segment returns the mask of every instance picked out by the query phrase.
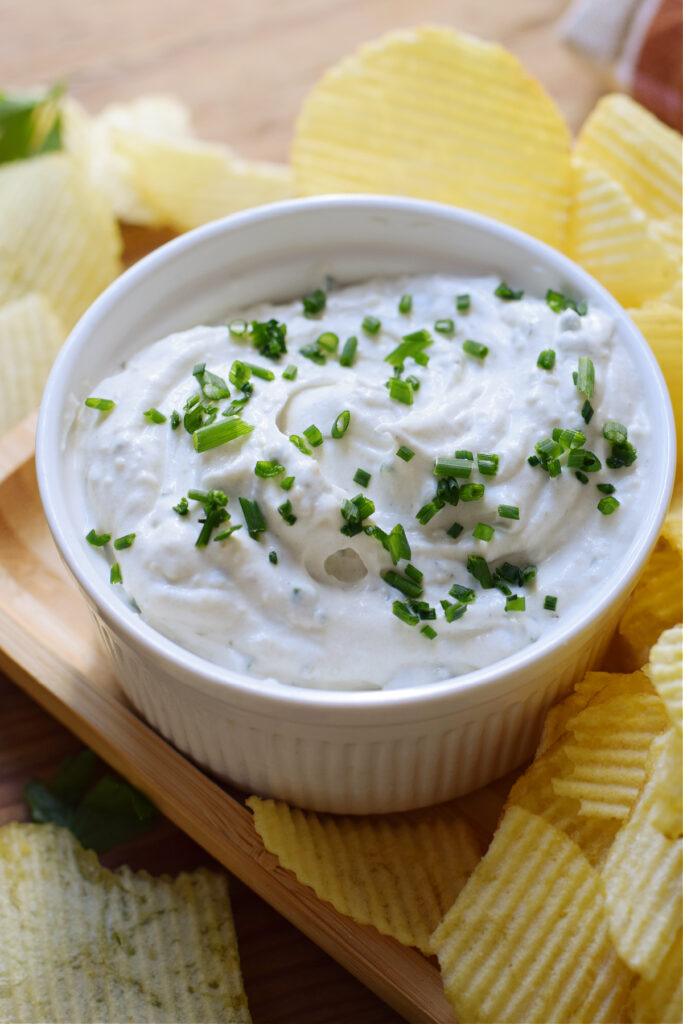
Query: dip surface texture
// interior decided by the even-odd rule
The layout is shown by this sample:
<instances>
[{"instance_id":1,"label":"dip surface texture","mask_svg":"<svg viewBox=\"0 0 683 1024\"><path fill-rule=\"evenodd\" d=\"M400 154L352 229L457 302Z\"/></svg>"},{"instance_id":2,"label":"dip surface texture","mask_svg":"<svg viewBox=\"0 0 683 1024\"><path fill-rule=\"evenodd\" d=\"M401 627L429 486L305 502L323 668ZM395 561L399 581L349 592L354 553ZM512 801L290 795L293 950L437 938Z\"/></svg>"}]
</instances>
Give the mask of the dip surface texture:
<instances>
[{"instance_id":1,"label":"dip surface texture","mask_svg":"<svg viewBox=\"0 0 683 1024\"><path fill-rule=\"evenodd\" d=\"M96 384L90 394L116 403L110 411L81 407L69 437L84 487L83 529L112 537L101 549L104 587L111 563L118 562L124 587L147 623L190 651L233 670L298 685L331 689L382 688L439 681L495 662L546 635L604 581L627 547L639 521L653 445L640 383L608 315L600 311L553 310L543 297L497 297L498 279L432 275L371 281L329 292L323 312L307 318L301 301L238 312L247 324L274 320L286 326L286 351L276 360L262 355L247 332L235 338L226 326L203 326L167 337L141 351L120 372ZM182 421L192 396L218 411L212 425L231 422L222 412L244 397L237 360L274 373L272 381L251 373L245 390L254 389L239 414L252 432L200 452ZM566 434L557 474L527 460L554 430L582 431L586 442ZM613 443L602 435L607 420L624 425L639 457L631 465L609 468ZM595 382L590 423L585 423L587 397L572 380L582 356L593 361ZM602 468L568 466L571 443L598 456ZM189 492L223 491L229 503L208 506ZM198 363L227 383L230 397L206 398L222 388L196 368ZM425 330L391 360L403 364L400 381L387 359L409 335ZM340 356L352 335L358 342L352 366L341 365ZM537 366L539 353L554 350L553 368ZM620 502L610 515L597 510L606 497ZM113 540L133 534L134 543L114 551ZM410 312L399 312L401 295L413 297ZM367 316L382 323L374 332L361 326ZM469 295L469 308L458 309L457 296ZM295 380L282 376L288 366L296 367ZM407 461L396 453L403 447L414 453ZM613 496L595 485L614 485ZM203 529L206 546L195 546ZM153 409L167 418L155 423ZM182 422L172 428L174 409Z\"/></svg>"}]
</instances>

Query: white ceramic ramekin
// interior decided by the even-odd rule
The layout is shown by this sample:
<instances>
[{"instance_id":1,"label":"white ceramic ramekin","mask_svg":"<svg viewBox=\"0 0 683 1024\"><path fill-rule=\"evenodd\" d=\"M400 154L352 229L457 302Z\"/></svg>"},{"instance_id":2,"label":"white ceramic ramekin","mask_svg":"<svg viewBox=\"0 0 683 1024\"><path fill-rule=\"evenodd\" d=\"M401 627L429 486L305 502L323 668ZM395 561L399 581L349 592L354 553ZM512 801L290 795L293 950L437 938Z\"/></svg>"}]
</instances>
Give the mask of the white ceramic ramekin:
<instances>
[{"instance_id":1,"label":"white ceramic ramekin","mask_svg":"<svg viewBox=\"0 0 683 1024\"><path fill-rule=\"evenodd\" d=\"M199 763L243 789L315 809L357 813L401 810L445 800L484 784L530 757L545 710L589 667L596 663L609 640L619 613L657 537L672 487L675 445L670 399L653 355L623 310L593 279L560 254L528 236L475 214L423 201L374 196L339 196L293 201L255 209L194 230L155 251L116 280L83 316L58 356L45 391L37 435L38 481L47 519L60 552L89 604L115 671L127 695L151 724ZM342 692L302 689L243 676L201 660L150 628L111 591L98 558L75 525L83 491L67 459L68 431L76 408L96 383L142 346L174 330L217 320L227 311L263 300L280 300L304 294L327 274L343 284L373 275L448 270L493 273L541 296L549 286L585 297L615 316L621 342L631 353L645 393L659 447L647 484L640 527L609 578L544 639L489 667L438 684L376 692Z\"/></svg>"}]
</instances>

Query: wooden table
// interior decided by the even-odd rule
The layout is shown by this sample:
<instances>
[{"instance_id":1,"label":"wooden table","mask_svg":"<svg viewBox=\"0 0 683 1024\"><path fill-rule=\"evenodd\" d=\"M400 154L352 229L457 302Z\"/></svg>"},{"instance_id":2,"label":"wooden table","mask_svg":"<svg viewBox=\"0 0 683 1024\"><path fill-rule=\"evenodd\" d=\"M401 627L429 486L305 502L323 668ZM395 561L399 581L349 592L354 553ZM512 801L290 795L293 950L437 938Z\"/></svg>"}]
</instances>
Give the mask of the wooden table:
<instances>
[{"instance_id":1,"label":"wooden table","mask_svg":"<svg viewBox=\"0 0 683 1024\"><path fill-rule=\"evenodd\" d=\"M127 100L147 91L174 93L191 107L198 135L228 142L246 156L285 160L296 114L302 99L324 69L363 42L394 28L429 22L445 24L504 43L541 80L563 110L573 130L578 128L604 86L598 75L558 43L555 27L567 0L324 0L252 0L248 3L222 0L61 0L59 6L50 0L1 0L4 30L0 40L0 87L67 81L71 93L93 113L113 100ZM255 1024L396 1024L396 1015L239 882L233 880L232 895L247 993ZM64 755L79 748L79 742L5 678L0 678L0 823L28 818L22 788L32 776L48 777ZM102 858L110 866L123 862L155 872L176 871L210 861L204 851L165 821L150 836ZM126 235L129 259L148 244L134 230Z\"/></svg>"}]
</instances>

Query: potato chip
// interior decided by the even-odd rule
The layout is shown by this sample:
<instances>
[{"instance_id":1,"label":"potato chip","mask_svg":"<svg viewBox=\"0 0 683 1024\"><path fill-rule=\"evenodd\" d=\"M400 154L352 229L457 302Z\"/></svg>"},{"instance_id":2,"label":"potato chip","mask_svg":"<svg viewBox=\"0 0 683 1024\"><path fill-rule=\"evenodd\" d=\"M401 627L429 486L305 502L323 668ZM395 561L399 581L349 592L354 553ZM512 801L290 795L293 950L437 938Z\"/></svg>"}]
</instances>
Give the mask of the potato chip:
<instances>
[{"instance_id":1,"label":"potato chip","mask_svg":"<svg viewBox=\"0 0 683 1024\"><path fill-rule=\"evenodd\" d=\"M114 153L126 162L137 193L145 207L155 212L158 223L185 230L245 208L289 198L294 195L293 173L288 166L264 162L243 160L225 146L191 140L174 140L158 138L140 131L115 125L111 129L110 137Z\"/></svg>"},{"instance_id":2,"label":"potato chip","mask_svg":"<svg viewBox=\"0 0 683 1024\"><path fill-rule=\"evenodd\" d=\"M254 814L255 826L266 846L302 882L312 887L317 896L362 924L372 924L380 933L392 935L404 944L429 952L429 935L464 884L480 857L480 848L469 825L459 815L453 802L407 813L358 817L324 814L299 810L282 802L251 797L246 802Z\"/></svg>"},{"instance_id":3,"label":"potato chip","mask_svg":"<svg viewBox=\"0 0 683 1024\"><path fill-rule=\"evenodd\" d=\"M591 704L567 722L567 737L561 741L563 752L571 763L571 769L560 777L553 779L553 789L557 795L571 797L580 801L580 813L590 817L626 819L629 814L645 781L649 750L654 738L667 729L669 724L662 702L655 694L625 694L603 703Z\"/></svg>"},{"instance_id":4,"label":"potato chip","mask_svg":"<svg viewBox=\"0 0 683 1024\"><path fill-rule=\"evenodd\" d=\"M645 671L665 705L672 725L683 734L683 626L680 624L662 633L650 652L650 659Z\"/></svg>"},{"instance_id":5,"label":"potato chip","mask_svg":"<svg viewBox=\"0 0 683 1024\"><path fill-rule=\"evenodd\" d=\"M602 96L584 123L576 141L575 152L583 161L598 166L620 185L649 218L667 220L674 224L677 243L680 247L681 191L681 172L682 162L681 135L666 125L642 106L626 95L618 93Z\"/></svg>"},{"instance_id":6,"label":"potato chip","mask_svg":"<svg viewBox=\"0 0 683 1024\"><path fill-rule=\"evenodd\" d=\"M680 272L680 255L653 229L652 222L617 182L599 167L575 157L573 161L573 197L565 246L567 254L592 274L624 305L636 307L659 296L678 279Z\"/></svg>"},{"instance_id":7,"label":"potato chip","mask_svg":"<svg viewBox=\"0 0 683 1024\"><path fill-rule=\"evenodd\" d=\"M680 553L665 540L660 539L644 570L619 623L618 631L623 639L629 665L637 669L647 662L650 649L662 632L680 622L683 617L683 561Z\"/></svg>"},{"instance_id":8,"label":"potato chip","mask_svg":"<svg viewBox=\"0 0 683 1024\"><path fill-rule=\"evenodd\" d=\"M53 826L9 824L0 830L0 1019L7 1022L58 1021L230 1021L238 1024L249 1021L225 876L203 870L173 878L154 878L122 868L113 873L102 867L93 851L85 851L67 830Z\"/></svg>"},{"instance_id":9,"label":"potato chip","mask_svg":"<svg viewBox=\"0 0 683 1024\"><path fill-rule=\"evenodd\" d=\"M119 230L104 199L88 187L75 161L62 152L6 164L0 167L0 222L2 226L2 241L0 249L0 304L17 299L30 292L40 292L47 298L65 329L69 330L91 302L120 272L121 240Z\"/></svg>"},{"instance_id":10,"label":"potato chip","mask_svg":"<svg viewBox=\"0 0 683 1024\"><path fill-rule=\"evenodd\" d=\"M683 316L680 303L676 307L657 300L645 304L641 309L629 309L628 313L654 352L668 385L673 407L676 425L678 465L679 475L683 464ZM679 539L678 546L680 551L680 528L678 532Z\"/></svg>"},{"instance_id":11,"label":"potato chip","mask_svg":"<svg viewBox=\"0 0 683 1024\"><path fill-rule=\"evenodd\" d=\"M0 307L0 365L2 369L0 376L0 435L8 430L38 406L46 379L55 356L66 336L64 329L47 299L36 293L29 293L23 297Z\"/></svg>"},{"instance_id":12,"label":"potato chip","mask_svg":"<svg viewBox=\"0 0 683 1024\"><path fill-rule=\"evenodd\" d=\"M652 979L640 978L633 988L630 1020L635 1024L680 1024L683 1017L683 933L680 929L668 952L658 964Z\"/></svg>"},{"instance_id":13,"label":"potato chip","mask_svg":"<svg viewBox=\"0 0 683 1024\"><path fill-rule=\"evenodd\" d=\"M627 822L617 835L602 871L610 931L614 943L622 959L645 978L653 979L663 958L667 955L676 935L680 933L683 902L683 839L671 839L663 835L653 824L658 790L667 775L662 755L666 748L667 736L657 739L653 745L653 770Z\"/></svg>"},{"instance_id":14,"label":"potato chip","mask_svg":"<svg viewBox=\"0 0 683 1024\"><path fill-rule=\"evenodd\" d=\"M617 956L609 937L600 877L569 837L540 818L518 806L508 809L490 847L431 939L433 949L439 960L446 993L459 1020L483 1022L621 1021L633 975Z\"/></svg>"},{"instance_id":15,"label":"potato chip","mask_svg":"<svg viewBox=\"0 0 683 1024\"><path fill-rule=\"evenodd\" d=\"M662 535L669 544L678 551L679 555L683 552L683 488L680 481L676 489L662 529Z\"/></svg>"},{"instance_id":16,"label":"potato chip","mask_svg":"<svg viewBox=\"0 0 683 1024\"><path fill-rule=\"evenodd\" d=\"M419 197L462 206L500 219L559 247L564 237L568 211L570 165L568 129L556 105L510 53L499 46L445 28L425 27L414 30L393 32L365 46L325 73L304 103L297 125L291 156L298 192L305 195L333 192L376 192Z\"/></svg>"}]
</instances>

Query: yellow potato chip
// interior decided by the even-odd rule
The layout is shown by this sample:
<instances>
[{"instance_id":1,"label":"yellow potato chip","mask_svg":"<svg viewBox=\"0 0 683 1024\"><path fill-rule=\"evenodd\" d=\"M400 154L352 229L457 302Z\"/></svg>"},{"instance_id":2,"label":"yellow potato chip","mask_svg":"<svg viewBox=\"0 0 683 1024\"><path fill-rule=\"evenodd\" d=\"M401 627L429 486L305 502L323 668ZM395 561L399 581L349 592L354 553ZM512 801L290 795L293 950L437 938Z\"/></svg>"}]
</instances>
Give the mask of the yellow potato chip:
<instances>
[{"instance_id":1,"label":"yellow potato chip","mask_svg":"<svg viewBox=\"0 0 683 1024\"><path fill-rule=\"evenodd\" d=\"M680 133L670 128L642 106L626 95L615 93L601 98L582 126L576 143L575 152L584 161L599 166L628 193L637 205L651 218L671 221L675 226L676 239L680 247L681 191L681 170L683 156Z\"/></svg>"},{"instance_id":2,"label":"yellow potato chip","mask_svg":"<svg viewBox=\"0 0 683 1024\"><path fill-rule=\"evenodd\" d=\"M677 839L683 835L683 739L679 730L671 728L664 737L658 776L658 783L653 796L653 808L651 824L669 839Z\"/></svg>"},{"instance_id":3,"label":"yellow potato chip","mask_svg":"<svg viewBox=\"0 0 683 1024\"><path fill-rule=\"evenodd\" d=\"M679 624L662 633L650 652L650 659L645 671L666 707L671 723L679 733L683 733L683 626Z\"/></svg>"},{"instance_id":4,"label":"yellow potato chip","mask_svg":"<svg viewBox=\"0 0 683 1024\"><path fill-rule=\"evenodd\" d=\"M47 299L38 293L29 293L23 297L0 307L0 414L0 435L8 430L38 406L46 379L53 361L66 336L64 329Z\"/></svg>"},{"instance_id":5,"label":"yellow potato chip","mask_svg":"<svg viewBox=\"0 0 683 1024\"><path fill-rule=\"evenodd\" d=\"M508 809L490 847L432 937L432 947L439 960L446 993L460 1022L479 1022L618 1021L622 1018L633 975L617 956L609 937L600 877L570 838L541 818L519 807Z\"/></svg>"},{"instance_id":6,"label":"yellow potato chip","mask_svg":"<svg viewBox=\"0 0 683 1024\"><path fill-rule=\"evenodd\" d=\"M678 279L680 272L680 257L653 228L651 221L617 182L599 167L575 157L573 161L573 198L565 246L567 254L597 278L623 305L636 307L659 296Z\"/></svg>"},{"instance_id":7,"label":"yellow potato chip","mask_svg":"<svg viewBox=\"0 0 683 1024\"><path fill-rule=\"evenodd\" d=\"M268 849L277 855L281 863L338 910L364 924L372 924L379 932L393 936L403 943L429 952L429 935L464 884L480 856L479 846L470 827L458 813L454 802L400 814L360 817L323 814L299 810L282 802L251 797L246 802L254 814L255 826Z\"/></svg>"},{"instance_id":8,"label":"yellow potato chip","mask_svg":"<svg viewBox=\"0 0 683 1024\"><path fill-rule=\"evenodd\" d=\"M621 958L643 977L652 980L680 930L683 904L683 839L669 839L654 826L653 817L656 812L657 792L666 777L666 768L662 755L666 749L667 737L660 737L653 745L653 770L628 820L616 837L602 871L610 933Z\"/></svg>"},{"instance_id":9,"label":"yellow potato chip","mask_svg":"<svg viewBox=\"0 0 683 1024\"><path fill-rule=\"evenodd\" d=\"M655 737L667 729L669 724L662 702L655 694L623 694L604 703L590 704L567 722L567 737L562 740L562 749L571 763L571 770L552 780L556 795L570 797L580 801L582 814L590 817L627 819L645 781L650 747Z\"/></svg>"},{"instance_id":10,"label":"yellow potato chip","mask_svg":"<svg viewBox=\"0 0 683 1024\"><path fill-rule=\"evenodd\" d=\"M658 964L652 979L640 978L634 987L632 995L630 1019L634 1024L679 1024L683 1018L683 933L680 929L668 952Z\"/></svg>"},{"instance_id":11,"label":"yellow potato chip","mask_svg":"<svg viewBox=\"0 0 683 1024\"><path fill-rule=\"evenodd\" d=\"M127 162L137 193L145 206L154 212L159 223L185 230L245 208L289 198L295 194L292 170L287 165L243 160L223 145L181 139L175 140L158 138L140 131L115 125L111 130L111 141L115 154Z\"/></svg>"},{"instance_id":12,"label":"yellow potato chip","mask_svg":"<svg viewBox=\"0 0 683 1024\"><path fill-rule=\"evenodd\" d=\"M69 330L87 307L120 271L121 238L118 228L104 199L88 187L75 161L63 152L5 164L0 167L0 223L3 229L0 244L0 304L19 298L30 292L40 292L47 298L65 329Z\"/></svg>"},{"instance_id":13,"label":"yellow potato chip","mask_svg":"<svg viewBox=\"0 0 683 1024\"><path fill-rule=\"evenodd\" d=\"M679 555L683 552L683 488L681 485L683 481L679 480L679 483L675 490L669 510L662 529L662 535L669 544L678 551Z\"/></svg>"},{"instance_id":14,"label":"yellow potato chip","mask_svg":"<svg viewBox=\"0 0 683 1024\"><path fill-rule=\"evenodd\" d=\"M683 316L680 302L677 307L657 300L645 304L641 309L629 309L629 314L654 352L668 385L673 407L676 425L678 465L679 475L683 464ZM680 528L678 534L678 546L680 551Z\"/></svg>"},{"instance_id":15,"label":"yellow potato chip","mask_svg":"<svg viewBox=\"0 0 683 1024\"><path fill-rule=\"evenodd\" d=\"M564 237L567 218L570 169L568 129L556 105L510 53L499 46L445 28L425 27L414 30L395 32L365 46L326 72L304 103L296 128L291 158L298 191L305 195L333 192L373 192L420 197L458 205L496 217L559 247Z\"/></svg>"},{"instance_id":16,"label":"yellow potato chip","mask_svg":"<svg viewBox=\"0 0 683 1024\"><path fill-rule=\"evenodd\" d=\"M680 622L683 617L683 590L682 586L683 564L681 554L665 540L660 539L644 570L619 623L618 631L623 640L629 666L637 668L647 663L650 648L662 632Z\"/></svg>"},{"instance_id":17,"label":"yellow potato chip","mask_svg":"<svg viewBox=\"0 0 683 1024\"><path fill-rule=\"evenodd\" d=\"M0 830L0 1019L7 1022L82 1021L114 1022L223 1021L248 1024L250 1017L243 988L225 875L202 870L175 878L154 878L122 868L113 873L102 867L93 851L85 851L67 830L49 825L9 825Z\"/></svg>"}]
</instances>

